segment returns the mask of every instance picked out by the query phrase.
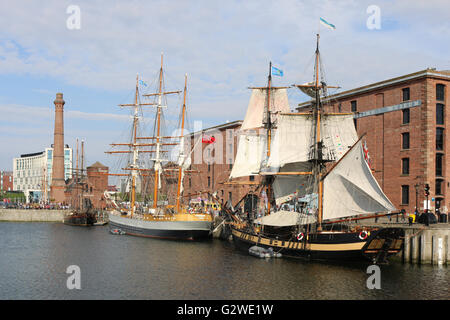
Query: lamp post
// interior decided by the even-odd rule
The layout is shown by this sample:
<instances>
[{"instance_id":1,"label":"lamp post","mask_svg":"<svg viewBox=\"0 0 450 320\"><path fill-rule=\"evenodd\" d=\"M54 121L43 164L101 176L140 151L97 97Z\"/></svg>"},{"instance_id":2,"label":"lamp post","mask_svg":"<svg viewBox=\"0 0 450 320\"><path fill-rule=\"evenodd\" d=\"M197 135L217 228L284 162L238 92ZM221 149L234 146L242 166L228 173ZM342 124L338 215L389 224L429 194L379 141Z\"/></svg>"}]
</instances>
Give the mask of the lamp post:
<instances>
[{"instance_id":1,"label":"lamp post","mask_svg":"<svg viewBox=\"0 0 450 320\"><path fill-rule=\"evenodd\" d=\"M428 213L429 209L429 205L428 198L429 200L430 191L429 193L430 188L429 184L425 184L425 188L426 202L426 213Z\"/></svg>"}]
</instances>

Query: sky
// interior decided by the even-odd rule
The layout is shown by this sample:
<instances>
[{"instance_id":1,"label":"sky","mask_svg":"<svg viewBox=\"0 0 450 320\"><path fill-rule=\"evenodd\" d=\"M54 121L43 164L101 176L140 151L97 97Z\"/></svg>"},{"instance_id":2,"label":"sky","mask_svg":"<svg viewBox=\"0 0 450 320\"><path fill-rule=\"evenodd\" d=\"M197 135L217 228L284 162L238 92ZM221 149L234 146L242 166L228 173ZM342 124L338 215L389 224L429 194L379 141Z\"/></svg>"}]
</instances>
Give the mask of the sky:
<instances>
[{"instance_id":1,"label":"sky","mask_svg":"<svg viewBox=\"0 0 450 320\"><path fill-rule=\"evenodd\" d=\"M115 157L105 154L112 142L125 142L122 137L130 127L130 111L117 105L133 102L137 74L149 85L141 88L144 93L155 92L162 52L166 90L183 90L185 73L188 78L187 104L190 127L194 121L201 121L204 128L244 118L250 94L249 86L266 86L269 62L284 72L283 77L273 77L274 85L287 86L312 81L316 33L320 31L320 46L327 82L341 87L338 92L433 67L439 70L450 70L450 1L362 1L238 0L218 1L214 0L78 1L51 0L43 1L12 1L0 0L0 170L13 170L13 159L22 154L40 152L53 143L54 102L57 91L64 94L64 142L76 150L76 138L85 141L85 158L88 165L98 161L112 168ZM176 95L167 101L167 122L177 117L182 101L182 95ZM291 88L288 97L292 109L308 97ZM320 16L335 26L335 31L319 25ZM153 113L150 106L145 114L149 120Z\"/></svg>"}]
</instances>

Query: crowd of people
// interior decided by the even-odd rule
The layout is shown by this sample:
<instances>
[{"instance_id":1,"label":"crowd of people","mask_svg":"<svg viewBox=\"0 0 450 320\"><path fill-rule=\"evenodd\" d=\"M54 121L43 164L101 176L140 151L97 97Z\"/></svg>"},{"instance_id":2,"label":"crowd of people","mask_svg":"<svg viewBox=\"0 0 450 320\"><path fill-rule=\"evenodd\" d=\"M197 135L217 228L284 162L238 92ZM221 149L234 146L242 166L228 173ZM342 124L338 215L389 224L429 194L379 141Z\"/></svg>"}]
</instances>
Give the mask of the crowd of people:
<instances>
[{"instance_id":1,"label":"crowd of people","mask_svg":"<svg viewBox=\"0 0 450 320\"><path fill-rule=\"evenodd\" d=\"M70 209L70 206L66 204L62 203L33 203L11 202L0 202L0 208L7 209L30 209L37 210L41 209L52 210L63 210Z\"/></svg>"}]
</instances>

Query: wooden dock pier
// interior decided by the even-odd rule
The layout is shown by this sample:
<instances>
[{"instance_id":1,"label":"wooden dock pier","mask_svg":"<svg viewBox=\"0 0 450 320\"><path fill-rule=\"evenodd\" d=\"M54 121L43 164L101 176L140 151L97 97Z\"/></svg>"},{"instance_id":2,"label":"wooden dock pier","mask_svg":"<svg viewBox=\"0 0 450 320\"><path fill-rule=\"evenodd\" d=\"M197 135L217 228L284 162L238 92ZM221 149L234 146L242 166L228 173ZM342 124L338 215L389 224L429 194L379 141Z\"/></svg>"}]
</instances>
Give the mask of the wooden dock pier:
<instances>
[{"instance_id":1,"label":"wooden dock pier","mask_svg":"<svg viewBox=\"0 0 450 320\"><path fill-rule=\"evenodd\" d=\"M385 227L399 227L405 230L405 240L402 253L393 258L404 263L419 264L446 265L450 265L450 223L438 223L425 226L424 224L414 223L410 226L407 222L396 222L396 218L392 218L392 220L375 223L371 222L361 223L361 225Z\"/></svg>"}]
</instances>

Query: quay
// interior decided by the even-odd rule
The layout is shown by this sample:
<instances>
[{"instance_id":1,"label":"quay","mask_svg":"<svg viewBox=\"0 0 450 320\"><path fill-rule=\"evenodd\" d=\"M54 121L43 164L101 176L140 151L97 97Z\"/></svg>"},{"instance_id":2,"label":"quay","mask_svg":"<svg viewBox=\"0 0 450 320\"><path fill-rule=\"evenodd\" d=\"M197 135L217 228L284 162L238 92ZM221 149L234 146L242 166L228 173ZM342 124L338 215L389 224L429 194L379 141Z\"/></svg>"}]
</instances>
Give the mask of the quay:
<instances>
[{"instance_id":1,"label":"quay","mask_svg":"<svg viewBox=\"0 0 450 320\"><path fill-rule=\"evenodd\" d=\"M414 223L410 225L406 222L397 222L396 216L390 220L384 217L382 221L375 222L371 221L361 222L361 225L376 227L401 227L405 232L405 239L402 253L392 258L393 261L400 261L404 263L419 264L444 265L450 265L450 223L438 223L427 226L419 223Z\"/></svg>"},{"instance_id":2,"label":"quay","mask_svg":"<svg viewBox=\"0 0 450 320\"><path fill-rule=\"evenodd\" d=\"M58 210L36 209L0 209L0 222L4 222L8 221L13 222L13 221L18 222L63 222L64 213L68 212L68 210Z\"/></svg>"}]
</instances>

